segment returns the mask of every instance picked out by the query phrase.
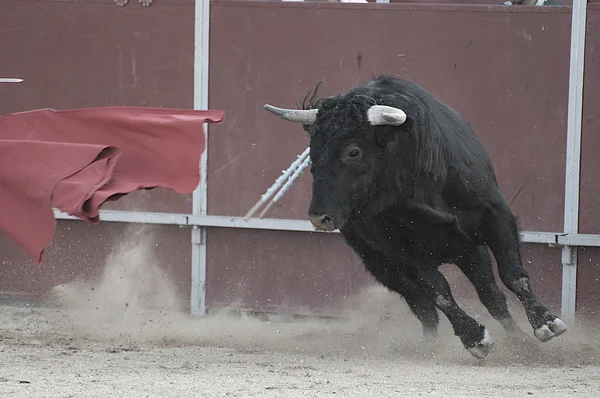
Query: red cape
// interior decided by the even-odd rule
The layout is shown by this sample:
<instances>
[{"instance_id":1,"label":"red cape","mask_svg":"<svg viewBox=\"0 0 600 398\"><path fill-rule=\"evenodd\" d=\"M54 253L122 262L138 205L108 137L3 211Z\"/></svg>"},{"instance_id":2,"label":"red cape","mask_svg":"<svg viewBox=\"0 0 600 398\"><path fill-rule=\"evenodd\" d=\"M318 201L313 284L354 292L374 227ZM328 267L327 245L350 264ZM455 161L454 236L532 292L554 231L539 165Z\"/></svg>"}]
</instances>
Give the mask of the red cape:
<instances>
[{"instance_id":1,"label":"red cape","mask_svg":"<svg viewBox=\"0 0 600 398\"><path fill-rule=\"evenodd\" d=\"M204 123L209 122L217 123L223 120L224 112L132 107L108 107L57 111L49 108L0 116L0 228L16 241L35 262L39 264L43 253L53 236L55 223L52 207L91 222L98 222L99 207L105 202L116 199L135 190L159 187L171 189L183 194L189 194L197 187L200 180L199 160L205 148Z\"/></svg>"}]
</instances>

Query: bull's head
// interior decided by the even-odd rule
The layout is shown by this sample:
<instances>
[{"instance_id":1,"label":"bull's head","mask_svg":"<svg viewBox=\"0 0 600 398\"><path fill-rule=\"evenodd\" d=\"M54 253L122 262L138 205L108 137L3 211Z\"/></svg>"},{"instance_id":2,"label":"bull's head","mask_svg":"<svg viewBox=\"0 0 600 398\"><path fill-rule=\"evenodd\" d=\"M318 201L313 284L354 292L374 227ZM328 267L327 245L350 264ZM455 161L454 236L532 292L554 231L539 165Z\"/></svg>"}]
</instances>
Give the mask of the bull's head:
<instances>
[{"instance_id":1,"label":"bull's head","mask_svg":"<svg viewBox=\"0 0 600 398\"><path fill-rule=\"evenodd\" d=\"M407 116L404 111L395 107L376 104L375 100L364 95L348 94L323 99L314 109L284 109L265 104L265 109L285 120L302 124L310 135L311 172L313 176L312 198L308 214L311 222L317 229L331 231L342 227L353 214L358 214L373 197L374 182L385 158L384 154L389 143L407 120Z\"/></svg>"}]
</instances>

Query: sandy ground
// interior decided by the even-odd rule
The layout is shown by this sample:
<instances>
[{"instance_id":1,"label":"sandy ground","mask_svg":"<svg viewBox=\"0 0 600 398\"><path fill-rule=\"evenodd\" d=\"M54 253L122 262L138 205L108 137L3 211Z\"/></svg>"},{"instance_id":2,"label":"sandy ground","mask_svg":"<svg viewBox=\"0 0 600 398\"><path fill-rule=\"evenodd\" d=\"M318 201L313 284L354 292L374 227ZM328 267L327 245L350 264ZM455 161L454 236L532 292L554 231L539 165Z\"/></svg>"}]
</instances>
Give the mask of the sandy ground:
<instances>
[{"instance_id":1,"label":"sandy ground","mask_svg":"<svg viewBox=\"0 0 600 398\"><path fill-rule=\"evenodd\" d=\"M419 324L395 295L379 288L367 290L350 302L346 318L339 320L292 320L274 317L267 320L224 312L202 318L194 318L176 309L173 291L167 280L145 255L145 243L139 241L119 248L109 260L103 280L93 286L79 284L57 287L53 301L44 306L0 305L0 397L302 397L307 396L368 397L420 396L441 397L600 396L600 330L592 326L571 328L565 335L542 345L532 338L519 342L508 342L499 326L482 312L481 317L496 338L496 350L483 361L475 359L462 347L445 320L441 322L439 343L432 347L421 341ZM522 324L530 335L528 324Z\"/></svg>"}]
</instances>

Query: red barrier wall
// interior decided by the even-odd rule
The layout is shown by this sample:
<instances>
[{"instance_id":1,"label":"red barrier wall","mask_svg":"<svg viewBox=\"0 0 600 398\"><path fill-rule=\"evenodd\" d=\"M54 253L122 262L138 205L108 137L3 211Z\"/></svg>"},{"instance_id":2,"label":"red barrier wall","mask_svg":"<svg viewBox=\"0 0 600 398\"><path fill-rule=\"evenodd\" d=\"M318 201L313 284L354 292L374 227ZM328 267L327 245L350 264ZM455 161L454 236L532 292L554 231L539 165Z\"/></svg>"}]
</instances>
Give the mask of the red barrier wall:
<instances>
[{"instance_id":1,"label":"red barrier wall","mask_svg":"<svg viewBox=\"0 0 600 398\"><path fill-rule=\"evenodd\" d=\"M492 157L503 191L525 230L562 231L571 8L393 4L389 5L237 2L222 0L211 3L209 108L226 110L226 122L210 127L208 160L209 214L241 217L309 142L303 130L279 120L261 109L265 102L292 107L322 78L326 94L345 90L377 73L393 73L416 81L466 116ZM0 86L0 113L45 107L64 108L113 105L140 105L191 108L193 99L194 1L186 0L156 1L149 9L133 3L121 9L109 1L7 0L0 3L0 75L24 77L25 83ZM211 228L208 232L207 301L209 308L234 304L248 309L296 312L331 313L372 280L339 235ZM0 292L28 295L42 294L54 285L79 278L92 279L100 275L109 251L128 234L123 224L105 223L95 227L72 221L59 221L56 237L41 266L35 268L5 236L0 236ZM599 79L596 61L598 6L590 5L585 101L582 178L582 230L595 230L594 134L600 117L593 105ZM159 226L154 240L160 245L152 252L177 286L182 303L189 301L191 243L189 229ZM539 245L524 245L523 256L540 297L557 312L560 305L560 249ZM109 209L190 213L191 197L160 190L134 194L104 208ZM270 217L304 219L310 196L310 175L303 175ZM582 270L578 300L588 308L595 308L594 265ZM443 266L458 299L474 296L472 289L451 266ZM598 261L594 249L579 254L593 265Z\"/></svg>"},{"instance_id":2,"label":"red barrier wall","mask_svg":"<svg viewBox=\"0 0 600 398\"><path fill-rule=\"evenodd\" d=\"M0 2L0 76L24 78L21 84L0 84L0 112L7 113L39 108L63 109L84 107L126 105L189 108L193 107L194 14L192 1L182 0L158 1L150 8L138 6L118 7L111 1L4 0ZM36 297L45 295L55 285L76 280L94 280L102 275L107 257L116 244L124 240L131 233L123 223L108 223L89 225L73 221L58 221L56 234L41 266L35 266L7 236L0 232L0 293L4 296ZM191 276L191 242L189 229L158 225L154 229L155 251L153 256L177 287L179 297L184 306L189 304ZM191 195L180 195L167 190L156 189L152 191L138 192L103 207L107 209L173 212L191 212Z\"/></svg>"},{"instance_id":3,"label":"red barrier wall","mask_svg":"<svg viewBox=\"0 0 600 398\"><path fill-rule=\"evenodd\" d=\"M600 234L600 217L599 213L600 203L598 196L600 185L598 174L600 167L598 156L600 149L600 140L597 135L600 130L600 111L597 105L600 101L600 4L588 5L585 68L582 132L582 143L580 189L580 233L593 234ZM600 318L600 247L579 248L577 287L577 313L596 319Z\"/></svg>"},{"instance_id":4,"label":"red barrier wall","mask_svg":"<svg viewBox=\"0 0 600 398\"><path fill-rule=\"evenodd\" d=\"M309 142L302 128L280 120L261 109L264 102L293 108L319 80L324 79L324 93L335 93L381 72L397 74L419 83L466 116L492 157L502 189L525 230L562 231L564 184L570 11L566 8L470 7L387 5L288 4L220 1L212 4L210 106L229 110L227 121L209 129L209 214L242 216ZM207 296L208 303L237 302L246 307L265 308L280 305L318 309L324 302L343 303L348 286L371 283L358 259L339 237L243 230L210 231ZM560 250L530 245L524 249L539 297L560 307ZM310 174L304 174L269 217L304 219L310 198ZM445 267L449 278L457 284L456 293L473 291L451 267ZM239 282L239 289L220 289L226 280ZM235 266L223 268L223 251ZM266 253L264 263L248 253Z\"/></svg>"},{"instance_id":5,"label":"red barrier wall","mask_svg":"<svg viewBox=\"0 0 600 398\"><path fill-rule=\"evenodd\" d=\"M86 107L122 105L191 108L193 103L194 23L193 1L185 0L158 1L151 9L144 7L118 7L111 1L67 1L5 0L0 3L0 72L5 76L18 76L24 79L23 83L0 86L0 113L8 113L40 108L64 109ZM149 192L137 192L119 201L107 205L105 209L175 212L191 212L191 196L179 195L166 190L156 190Z\"/></svg>"}]
</instances>

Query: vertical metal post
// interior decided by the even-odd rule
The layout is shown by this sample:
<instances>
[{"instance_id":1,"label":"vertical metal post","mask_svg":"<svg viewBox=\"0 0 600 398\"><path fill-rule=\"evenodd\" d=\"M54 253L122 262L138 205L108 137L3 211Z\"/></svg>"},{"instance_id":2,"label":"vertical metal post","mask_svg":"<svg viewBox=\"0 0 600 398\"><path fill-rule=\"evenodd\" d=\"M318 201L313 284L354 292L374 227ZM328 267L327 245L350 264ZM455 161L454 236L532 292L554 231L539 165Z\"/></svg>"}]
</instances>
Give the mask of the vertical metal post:
<instances>
[{"instance_id":1,"label":"vertical metal post","mask_svg":"<svg viewBox=\"0 0 600 398\"><path fill-rule=\"evenodd\" d=\"M194 57L194 109L208 110L209 59L210 5L210 0L195 0ZM192 232L192 254L191 265L192 269L191 302L191 314L196 315L204 315L206 311L205 301L206 295L206 227L193 227ZM199 185L193 193L193 200L192 215L207 215L207 164L208 142L208 127L205 123L204 128L206 140L205 149L199 162L201 180Z\"/></svg>"},{"instance_id":2,"label":"vertical metal post","mask_svg":"<svg viewBox=\"0 0 600 398\"><path fill-rule=\"evenodd\" d=\"M580 174L582 111L584 75L586 24L587 0L574 0L572 10L572 20L570 58L568 114L566 161L564 232L568 234L578 234L579 208L579 192ZM577 256L577 247L571 246L564 246L562 253L563 278L562 293L562 319L573 324L575 320L576 298Z\"/></svg>"},{"instance_id":3,"label":"vertical metal post","mask_svg":"<svg viewBox=\"0 0 600 398\"><path fill-rule=\"evenodd\" d=\"M564 321L571 325L575 322L576 300L577 257L577 246L564 246L562 250L562 287L561 310L561 316Z\"/></svg>"}]
</instances>

